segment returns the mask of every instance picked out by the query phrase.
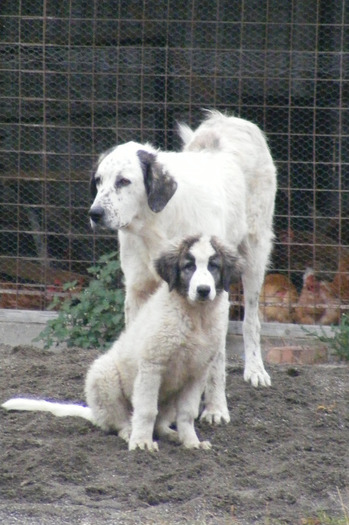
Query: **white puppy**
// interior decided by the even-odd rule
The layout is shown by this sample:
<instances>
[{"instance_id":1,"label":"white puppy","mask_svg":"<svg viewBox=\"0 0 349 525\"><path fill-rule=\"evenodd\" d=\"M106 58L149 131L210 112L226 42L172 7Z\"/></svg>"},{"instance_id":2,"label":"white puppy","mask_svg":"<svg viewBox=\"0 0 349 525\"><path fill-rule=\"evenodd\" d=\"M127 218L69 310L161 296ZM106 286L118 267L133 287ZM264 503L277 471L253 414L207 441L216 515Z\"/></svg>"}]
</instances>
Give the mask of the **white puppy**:
<instances>
[{"instance_id":1,"label":"white puppy","mask_svg":"<svg viewBox=\"0 0 349 525\"><path fill-rule=\"evenodd\" d=\"M200 442L194 428L194 419L198 416L200 400L204 389L210 365L224 343L227 328L229 303L227 291L231 282L239 278L244 262L241 255L224 247L214 238L199 236L186 239L176 248L161 256L154 264L157 272L164 282L144 305L112 348L93 363L87 374L85 390L88 407L76 405L18 398L12 399L1 405L8 410L37 410L48 411L58 416L78 416L88 419L105 430L115 430L127 441L130 451L137 448L153 450L159 449L153 438L154 429L158 435L177 440L187 448L210 448L209 442ZM174 422L176 431L170 427Z\"/></svg>"},{"instance_id":2,"label":"white puppy","mask_svg":"<svg viewBox=\"0 0 349 525\"><path fill-rule=\"evenodd\" d=\"M245 302L245 315L243 327L245 350L245 365L244 378L255 386L270 386L270 378L263 365L260 346L260 323L258 315L258 301L273 240L272 223L276 185L276 171L264 136L257 126L240 118L228 117L218 112L209 112L208 117L194 132L182 124L180 131L185 144L184 151L179 153L157 151L152 146L131 142L117 146L100 157L98 168L91 181L94 202L90 210L91 223L93 227L101 226L119 232L121 266L125 276L126 292L125 310L127 323L134 318L138 310L159 284L159 276L154 272L152 261L175 239L201 231L208 235L216 235L235 250L243 246L248 261L242 276ZM221 346L217 361L213 363L206 390L204 418L210 422L230 421L225 396L225 384L220 381L224 375L225 345Z\"/></svg>"}]
</instances>

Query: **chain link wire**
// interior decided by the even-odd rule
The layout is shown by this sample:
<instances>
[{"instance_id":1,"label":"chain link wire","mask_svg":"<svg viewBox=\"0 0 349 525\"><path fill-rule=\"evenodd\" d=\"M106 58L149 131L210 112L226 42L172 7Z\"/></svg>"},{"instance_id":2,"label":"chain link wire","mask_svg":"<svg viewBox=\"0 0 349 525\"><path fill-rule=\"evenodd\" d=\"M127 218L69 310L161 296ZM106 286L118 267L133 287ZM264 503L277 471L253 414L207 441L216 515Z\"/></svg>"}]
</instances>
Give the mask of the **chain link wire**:
<instances>
[{"instance_id":1,"label":"chain link wire","mask_svg":"<svg viewBox=\"0 0 349 525\"><path fill-rule=\"evenodd\" d=\"M148 141L161 148L180 149L180 143L176 133L176 121L184 121L195 127L203 117L202 108L216 108L252 120L266 132L278 170L279 191L277 196L275 225L276 239L271 272L284 274L301 291L306 267L314 268L317 278L332 282L340 265L342 274L348 275L349 216L349 15L345 0L320 1L238 0L170 0L166 2L125 0L88 1L84 0L2 0L0 8L0 243L0 307L44 309L54 294L60 293L65 282L86 280L86 270L100 254L116 249L116 236L92 234L88 220L89 196L88 179L98 154L116 144L131 140Z\"/></svg>"}]
</instances>

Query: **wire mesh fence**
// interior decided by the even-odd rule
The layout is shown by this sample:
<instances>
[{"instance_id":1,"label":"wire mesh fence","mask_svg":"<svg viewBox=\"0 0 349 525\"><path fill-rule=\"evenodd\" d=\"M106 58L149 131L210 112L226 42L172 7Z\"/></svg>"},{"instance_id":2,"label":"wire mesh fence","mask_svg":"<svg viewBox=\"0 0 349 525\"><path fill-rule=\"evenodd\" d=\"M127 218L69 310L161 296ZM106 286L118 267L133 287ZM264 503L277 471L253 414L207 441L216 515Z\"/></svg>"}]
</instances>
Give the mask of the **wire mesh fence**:
<instances>
[{"instance_id":1,"label":"wire mesh fence","mask_svg":"<svg viewBox=\"0 0 349 525\"><path fill-rule=\"evenodd\" d=\"M116 249L115 235L92 235L87 214L90 203L88 179L98 154L115 144L131 140L148 141L161 148L180 149L180 143L175 130L177 120L196 126L201 119L203 107L226 110L256 123L266 132L278 170L279 189L277 198L275 223L276 241L270 273L279 277L269 277L274 303L298 302L300 291L307 292L312 301L324 305L312 320L325 323L322 314L335 311L334 323L349 302L349 69L348 8L344 0L325 2L318 0L280 2L276 0L170 0L166 2L123 0L92 1L82 0L2 0L0 7L0 150L1 157L0 202L0 307L45 309L54 294L61 293L64 282L75 280L86 283L86 270L100 254ZM283 308L291 320L302 322L302 309ZM273 321L265 306L263 316Z\"/></svg>"}]
</instances>

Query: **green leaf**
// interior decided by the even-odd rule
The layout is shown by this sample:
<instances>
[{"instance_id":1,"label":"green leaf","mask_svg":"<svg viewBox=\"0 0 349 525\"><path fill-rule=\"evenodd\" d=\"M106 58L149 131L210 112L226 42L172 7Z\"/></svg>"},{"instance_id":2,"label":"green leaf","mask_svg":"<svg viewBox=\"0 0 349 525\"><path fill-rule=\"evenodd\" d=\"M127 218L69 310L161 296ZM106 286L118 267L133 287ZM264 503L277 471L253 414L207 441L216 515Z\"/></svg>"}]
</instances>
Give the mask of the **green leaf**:
<instances>
[{"instance_id":1,"label":"green leaf","mask_svg":"<svg viewBox=\"0 0 349 525\"><path fill-rule=\"evenodd\" d=\"M62 287L63 291L67 291L73 289L79 283L77 282L79 281L75 280L71 282L64 283Z\"/></svg>"},{"instance_id":2,"label":"green leaf","mask_svg":"<svg viewBox=\"0 0 349 525\"><path fill-rule=\"evenodd\" d=\"M85 348L101 347L106 348L116 339L124 324L124 292L121 287L122 277L117 251L104 255L92 266L87 271L92 277L87 287L79 293L75 294L73 298L67 298L64 302L55 297L48 309L59 308L58 317L48 322L45 328L35 340L44 340L45 349L60 342L64 342L69 346L79 346ZM77 280L64 285L63 289L67 291L73 289L77 284Z\"/></svg>"},{"instance_id":3,"label":"green leaf","mask_svg":"<svg viewBox=\"0 0 349 525\"><path fill-rule=\"evenodd\" d=\"M349 361L349 314L343 314L341 318L339 326L331 325L332 336L328 336L322 328L320 328L322 334L318 335L310 330L304 328L306 333L313 336L322 342L327 344L341 360Z\"/></svg>"}]
</instances>

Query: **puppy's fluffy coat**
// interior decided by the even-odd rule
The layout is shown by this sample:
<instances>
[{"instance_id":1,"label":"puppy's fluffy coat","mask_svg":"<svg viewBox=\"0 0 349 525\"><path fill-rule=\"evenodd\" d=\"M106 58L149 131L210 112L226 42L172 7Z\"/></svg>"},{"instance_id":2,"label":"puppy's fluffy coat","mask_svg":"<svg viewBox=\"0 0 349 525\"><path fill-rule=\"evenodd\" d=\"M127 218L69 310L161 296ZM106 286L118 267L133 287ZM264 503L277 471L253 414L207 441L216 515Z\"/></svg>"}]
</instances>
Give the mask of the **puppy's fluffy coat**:
<instances>
[{"instance_id":1,"label":"puppy's fluffy coat","mask_svg":"<svg viewBox=\"0 0 349 525\"><path fill-rule=\"evenodd\" d=\"M153 440L153 432L180 442L187 448L210 448L209 442L200 442L194 428L194 420L198 415L200 399L204 389L209 367L224 343L227 328L229 303L227 291L232 280L237 279L243 268L243 257L224 247L214 238L201 236L186 239L179 246L160 257L154 264L158 274L165 281L149 299L110 350L95 361L88 371L85 386L85 391L88 407L69 404L23 399L12 399L1 405L8 410L41 410L51 412L58 416L74 415L86 418L105 430L117 430L120 437L127 441L130 451L136 448L158 450L157 442ZM174 422L176 426L176 431L170 427Z\"/></svg>"}]
</instances>

